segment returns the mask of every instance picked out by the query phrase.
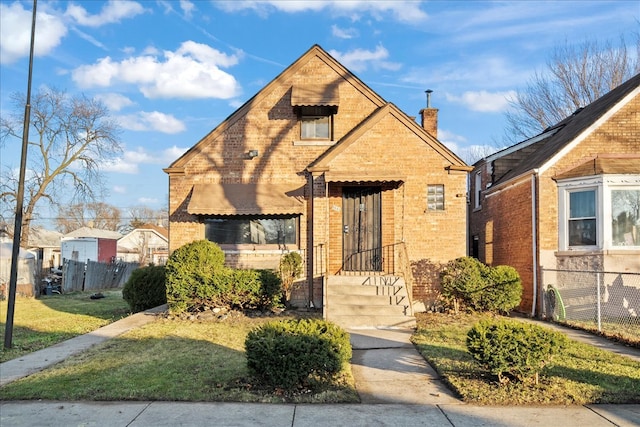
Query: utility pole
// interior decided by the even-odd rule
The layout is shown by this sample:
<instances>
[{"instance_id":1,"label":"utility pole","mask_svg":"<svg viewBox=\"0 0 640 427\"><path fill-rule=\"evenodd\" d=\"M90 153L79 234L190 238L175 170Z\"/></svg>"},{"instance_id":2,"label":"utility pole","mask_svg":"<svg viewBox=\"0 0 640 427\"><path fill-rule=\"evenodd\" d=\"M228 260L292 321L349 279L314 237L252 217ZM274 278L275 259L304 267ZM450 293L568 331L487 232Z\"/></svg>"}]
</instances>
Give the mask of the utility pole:
<instances>
[{"instance_id":1,"label":"utility pole","mask_svg":"<svg viewBox=\"0 0 640 427\"><path fill-rule=\"evenodd\" d=\"M18 187L16 202L15 221L10 276L7 314L4 341L4 348L8 349L12 347L13 324L17 284L17 273L19 261L19 255L23 215L24 184L25 178L27 154L30 122L30 111L31 87L35 34L37 0L33 0L30 52L29 61L28 72L27 93L24 116L21 160Z\"/></svg>"}]
</instances>

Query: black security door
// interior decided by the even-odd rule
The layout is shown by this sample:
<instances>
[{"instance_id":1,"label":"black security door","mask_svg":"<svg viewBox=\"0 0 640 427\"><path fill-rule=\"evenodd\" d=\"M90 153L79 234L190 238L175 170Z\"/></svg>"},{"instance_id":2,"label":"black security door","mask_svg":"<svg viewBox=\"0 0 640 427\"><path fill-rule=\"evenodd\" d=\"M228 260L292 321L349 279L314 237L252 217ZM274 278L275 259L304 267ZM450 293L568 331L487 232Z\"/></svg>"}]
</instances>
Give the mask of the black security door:
<instances>
[{"instance_id":1,"label":"black security door","mask_svg":"<svg viewBox=\"0 0 640 427\"><path fill-rule=\"evenodd\" d=\"M381 238L381 187L343 187L343 271L381 271L382 267Z\"/></svg>"}]
</instances>

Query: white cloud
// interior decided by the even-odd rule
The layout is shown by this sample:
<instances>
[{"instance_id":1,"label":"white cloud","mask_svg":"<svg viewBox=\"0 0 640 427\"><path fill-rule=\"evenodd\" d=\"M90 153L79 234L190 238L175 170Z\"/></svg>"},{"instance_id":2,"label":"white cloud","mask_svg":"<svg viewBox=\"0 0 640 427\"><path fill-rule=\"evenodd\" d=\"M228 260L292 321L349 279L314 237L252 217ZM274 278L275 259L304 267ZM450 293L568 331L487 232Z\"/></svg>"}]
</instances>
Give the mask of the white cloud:
<instances>
[{"instance_id":1,"label":"white cloud","mask_svg":"<svg viewBox=\"0 0 640 427\"><path fill-rule=\"evenodd\" d=\"M141 197L137 199L137 202L144 206L157 204L158 202L159 204L160 200L156 198Z\"/></svg>"},{"instance_id":2,"label":"white cloud","mask_svg":"<svg viewBox=\"0 0 640 427\"><path fill-rule=\"evenodd\" d=\"M187 128L184 123L172 115L163 113L157 111L147 112L141 111L134 114L122 115L114 117L124 129L136 131L158 131L163 133L172 134L178 133L183 131Z\"/></svg>"},{"instance_id":3,"label":"white cloud","mask_svg":"<svg viewBox=\"0 0 640 427\"><path fill-rule=\"evenodd\" d=\"M515 91L497 92L489 92L484 90L480 91L468 91L459 96L448 94L444 94L449 101L461 104L474 111L495 113L496 112L504 112L509 106L509 99L513 99L515 96Z\"/></svg>"},{"instance_id":4,"label":"white cloud","mask_svg":"<svg viewBox=\"0 0 640 427\"><path fill-rule=\"evenodd\" d=\"M106 163L102 167L103 171L130 174L139 174L139 165L149 164L166 166L170 164L186 152L189 148L182 148L173 146L156 153L150 153L144 147L139 147L134 150L126 150L120 158L114 161Z\"/></svg>"},{"instance_id":5,"label":"white cloud","mask_svg":"<svg viewBox=\"0 0 640 427\"><path fill-rule=\"evenodd\" d=\"M218 7L227 12L234 12L244 10L252 10L261 16L265 17L274 10L286 13L297 13L310 11L314 12L327 11L336 16L342 16L353 17L353 13L358 14L369 13L374 19L381 20L386 15L390 15L395 19L402 22L413 23L423 22L427 18L427 14L420 8L420 2L413 1L385 0L372 1L368 0L354 0L348 1L340 0L326 1L322 0L308 1L285 1L277 0L265 1L247 0L235 1L222 1L213 3Z\"/></svg>"},{"instance_id":6,"label":"white cloud","mask_svg":"<svg viewBox=\"0 0 640 427\"><path fill-rule=\"evenodd\" d=\"M192 2L188 0L180 0L180 7L182 10L186 19L190 19L192 16L193 12L196 8L193 2Z\"/></svg>"},{"instance_id":7,"label":"white cloud","mask_svg":"<svg viewBox=\"0 0 640 427\"><path fill-rule=\"evenodd\" d=\"M332 31L333 36L334 36L341 39L350 39L358 36L358 31L354 28L345 28L347 29L340 28L336 25L332 25L331 29Z\"/></svg>"},{"instance_id":8,"label":"white cloud","mask_svg":"<svg viewBox=\"0 0 640 427\"><path fill-rule=\"evenodd\" d=\"M129 106L134 105L133 101L127 97L116 93L97 94L95 97L105 104L108 109L113 112L115 111L119 111L123 108Z\"/></svg>"},{"instance_id":9,"label":"white cloud","mask_svg":"<svg viewBox=\"0 0 640 427\"><path fill-rule=\"evenodd\" d=\"M31 34L32 11L24 9L21 3L17 1L10 5L0 3L0 64L10 64L23 57L29 57ZM44 10L39 10L36 17L36 31L34 49L34 56L43 56L48 54L61 43L62 38L67 34L67 28L60 19Z\"/></svg>"},{"instance_id":10,"label":"white cloud","mask_svg":"<svg viewBox=\"0 0 640 427\"><path fill-rule=\"evenodd\" d=\"M356 49L349 52L343 53L333 50L328 52L337 59L341 63L351 70L358 72L362 71L368 68L369 64L375 69L398 70L402 64L385 61L389 57L389 53L383 46L379 46L373 51L362 49Z\"/></svg>"},{"instance_id":11,"label":"white cloud","mask_svg":"<svg viewBox=\"0 0 640 427\"><path fill-rule=\"evenodd\" d=\"M109 57L102 58L92 65L84 65L73 70L72 78L82 88L100 86L105 87L120 82L139 85L141 92L148 98L180 98L184 99L203 98L213 98L228 99L238 95L240 88L236 80L232 75L222 71L219 67L229 67L238 63L239 56L225 54L204 44L188 41L183 43L175 52L163 51L164 57L160 59L157 54L150 53L135 57L131 57L120 62L114 61Z\"/></svg>"},{"instance_id":12,"label":"white cloud","mask_svg":"<svg viewBox=\"0 0 640 427\"><path fill-rule=\"evenodd\" d=\"M102 8L99 14L91 15L81 6L73 3L68 6L65 15L73 19L79 25L91 27L98 27L107 24L120 22L123 18L131 18L144 12L142 5L134 1L122 0L109 0Z\"/></svg>"},{"instance_id":13,"label":"white cloud","mask_svg":"<svg viewBox=\"0 0 640 427\"><path fill-rule=\"evenodd\" d=\"M112 188L113 192L119 194L126 194L127 192L127 191L126 187L117 185L114 185Z\"/></svg>"}]
</instances>

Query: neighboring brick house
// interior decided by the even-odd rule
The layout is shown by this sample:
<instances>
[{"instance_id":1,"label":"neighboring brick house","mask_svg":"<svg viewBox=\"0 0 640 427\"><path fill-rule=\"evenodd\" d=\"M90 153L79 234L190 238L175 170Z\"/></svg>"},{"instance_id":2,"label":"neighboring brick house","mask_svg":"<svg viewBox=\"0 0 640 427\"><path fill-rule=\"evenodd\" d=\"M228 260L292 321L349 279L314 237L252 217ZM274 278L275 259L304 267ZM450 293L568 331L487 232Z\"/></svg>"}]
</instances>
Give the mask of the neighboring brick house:
<instances>
[{"instance_id":1,"label":"neighboring brick house","mask_svg":"<svg viewBox=\"0 0 640 427\"><path fill-rule=\"evenodd\" d=\"M550 127L538 135L492 155L476 163L470 177L470 253L490 265L506 264L516 267L523 281L524 293L520 309L536 316L542 305L541 291L546 283L541 283L540 268L624 272L640 272L640 73L554 126Z\"/></svg>"},{"instance_id":2,"label":"neighboring brick house","mask_svg":"<svg viewBox=\"0 0 640 427\"><path fill-rule=\"evenodd\" d=\"M257 268L276 268L284 251L297 250L305 256L307 281L300 301L320 307L330 284L323 278L347 273L353 275L373 273L410 278L411 264L426 260L438 264L466 254L466 183L469 167L436 139L437 110L429 107L421 111L423 126L380 97L320 47L315 45L164 171L169 174L170 251L194 240L207 239L217 242L225 250L227 263L233 266ZM415 286L413 295L419 301L425 290Z\"/></svg>"}]
</instances>

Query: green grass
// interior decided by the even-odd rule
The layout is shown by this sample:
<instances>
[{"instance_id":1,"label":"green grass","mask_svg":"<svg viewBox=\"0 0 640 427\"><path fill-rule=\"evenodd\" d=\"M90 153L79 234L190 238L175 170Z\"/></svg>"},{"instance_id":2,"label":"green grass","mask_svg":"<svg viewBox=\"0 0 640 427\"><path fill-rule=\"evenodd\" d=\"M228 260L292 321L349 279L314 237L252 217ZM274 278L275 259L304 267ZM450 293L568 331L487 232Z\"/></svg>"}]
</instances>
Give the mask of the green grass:
<instances>
[{"instance_id":1,"label":"green grass","mask_svg":"<svg viewBox=\"0 0 640 427\"><path fill-rule=\"evenodd\" d=\"M307 386L291 393L267 388L251 377L246 365L244 341L248 331L271 318L252 318L238 316L222 322L194 322L185 320L161 318L150 324L108 341L47 370L7 385L1 389L2 399L104 400L230 401L239 402L307 402L312 403L359 402L350 368L345 369L335 381L311 380Z\"/></svg>"},{"instance_id":2,"label":"green grass","mask_svg":"<svg viewBox=\"0 0 640 427\"><path fill-rule=\"evenodd\" d=\"M559 405L605 403L640 403L640 362L598 349L592 346L574 341L542 371L539 384L512 382L501 386L492 374L478 364L466 350L466 334L473 324L481 319L483 315L460 315L456 316L436 313L423 313L418 315L418 328L413 340L421 354L440 374L448 385L467 403L485 405Z\"/></svg>"},{"instance_id":3,"label":"green grass","mask_svg":"<svg viewBox=\"0 0 640 427\"><path fill-rule=\"evenodd\" d=\"M88 297L94 292L77 293L49 296L44 296L37 298L17 297L14 310L14 324L12 336L12 349L2 349L0 356L1 363L50 346L60 342L92 331L126 316L130 313L128 305L122 297L121 290L102 291L105 298L93 300ZM6 323L8 300L0 301L0 332L4 340Z\"/></svg>"}]
</instances>

